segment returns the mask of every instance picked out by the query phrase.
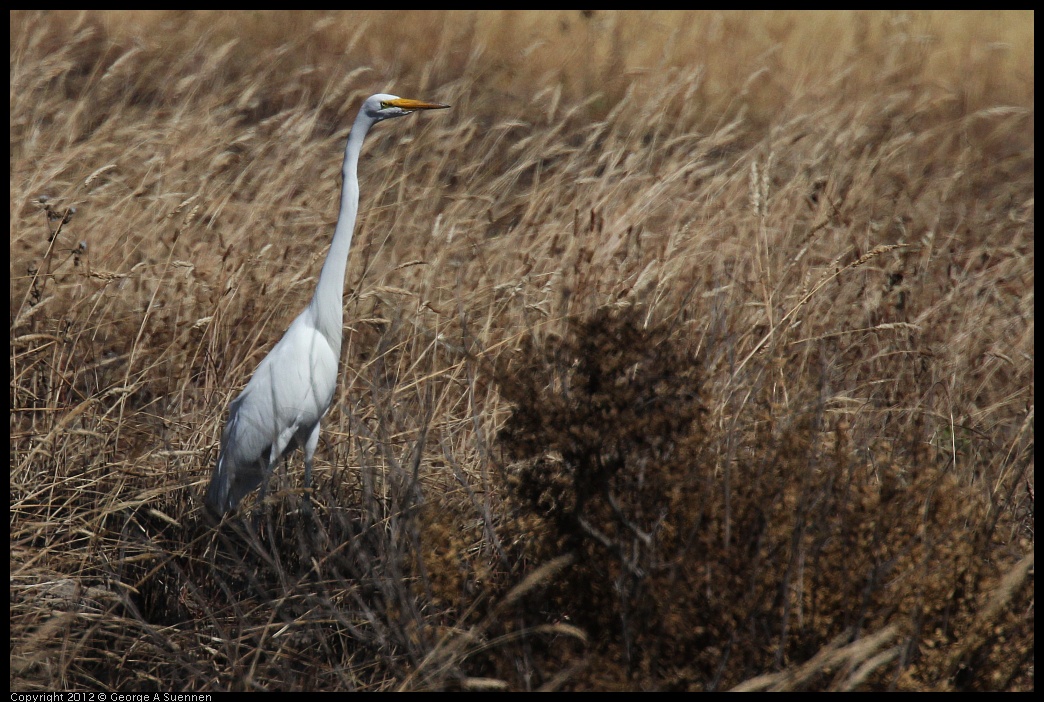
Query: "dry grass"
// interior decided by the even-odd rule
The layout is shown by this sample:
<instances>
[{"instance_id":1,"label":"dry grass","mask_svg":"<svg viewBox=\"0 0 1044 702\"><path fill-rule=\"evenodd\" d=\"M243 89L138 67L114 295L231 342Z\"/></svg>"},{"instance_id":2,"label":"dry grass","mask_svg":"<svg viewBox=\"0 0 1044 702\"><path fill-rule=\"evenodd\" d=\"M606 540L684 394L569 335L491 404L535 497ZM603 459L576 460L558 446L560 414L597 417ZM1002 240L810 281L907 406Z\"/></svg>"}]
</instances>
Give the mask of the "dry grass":
<instances>
[{"instance_id":1,"label":"dry grass","mask_svg":"<svg viewBox=\"0 0 1044 702\"><path fill-rule=\"evenodd\" d=\"M694 13L14 13L11 17L11 687L15 690L772 689L1033 690L1034 35L1032 14ZM297 515L301 459L278 471L261 536L237 517L216 529L202 518L201 496L216 454L225 407L310 295L336 218L341 149L359 101L376 90L452 103L453 109L375 127L360 163L362 206L348 274L343 378L316 454L316 518Z\"/></svg>"}]
</instances>

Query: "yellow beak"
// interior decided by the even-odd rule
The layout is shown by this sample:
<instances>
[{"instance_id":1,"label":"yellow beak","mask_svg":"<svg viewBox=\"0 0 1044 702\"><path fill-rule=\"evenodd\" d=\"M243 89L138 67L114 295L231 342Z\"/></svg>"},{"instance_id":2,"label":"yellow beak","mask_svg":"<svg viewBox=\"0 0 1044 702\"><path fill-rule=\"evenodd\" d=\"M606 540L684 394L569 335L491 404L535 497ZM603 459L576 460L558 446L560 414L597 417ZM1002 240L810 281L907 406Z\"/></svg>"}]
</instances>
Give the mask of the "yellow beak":
<instances>
[{"instance_id":1,"label":"yellow beak","mask_svg":"<svg viewBox=\"0 0 1044 702\"><path fill-rule=\"evenodd\" d=\"M390 100L385 103L388 105L398 107L401 109L412 111L426 109L443 109L451 107L449 105L438 103L431 103L412 99L402 98Z\"/></svg>"}]
</instances>

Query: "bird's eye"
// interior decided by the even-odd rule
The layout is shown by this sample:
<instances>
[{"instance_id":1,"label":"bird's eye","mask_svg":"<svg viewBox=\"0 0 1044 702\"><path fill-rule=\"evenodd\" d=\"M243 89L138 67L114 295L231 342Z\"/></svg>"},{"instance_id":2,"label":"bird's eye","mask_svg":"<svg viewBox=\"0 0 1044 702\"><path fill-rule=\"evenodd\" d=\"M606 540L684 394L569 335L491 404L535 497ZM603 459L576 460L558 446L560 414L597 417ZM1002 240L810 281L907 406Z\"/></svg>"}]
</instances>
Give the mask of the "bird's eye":
<instances>
[{"instance_id":1,"label":"bird's eye","mask_svg":"<svg viewBox=\"0 0 1044 702\"><path fill-rule=\"evenodd\" d=\"M390 105L385 101L381 101L380 103L380 107L383 111L383 109L387 109Z\"/></svg>"}]
</instances>

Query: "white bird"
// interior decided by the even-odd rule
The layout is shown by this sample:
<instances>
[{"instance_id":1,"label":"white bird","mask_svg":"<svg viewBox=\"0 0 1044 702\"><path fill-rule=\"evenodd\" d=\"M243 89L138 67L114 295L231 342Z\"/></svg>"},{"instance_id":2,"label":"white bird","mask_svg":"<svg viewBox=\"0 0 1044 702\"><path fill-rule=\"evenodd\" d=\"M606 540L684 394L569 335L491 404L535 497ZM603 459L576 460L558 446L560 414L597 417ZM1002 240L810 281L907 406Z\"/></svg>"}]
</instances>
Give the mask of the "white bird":
<instances>
[{"instance_id":1,"label":"white bird","mask_svg":"<svg viewBox=\"0 0 1044 702\"><path fill-rule=\"evenodd\" d=\"M330 407L336 388L342 339L342 297L347 261L359 203L357 167L363 140L374 123L423 110L448 108L445 104L425 102L379 93L364 100L349 134L342 168L343 180L340 209L331 244L310 303L291 324L282 338L260 363L246 387L229 406L229 415L222 434L221 449L205 499L208 509L219 516L235 508L243 497L262 484L262 502L269 477L279 459L300 446L305 454L305 506L309 506L308 498L314 454L320 433L320 422Z\"/></svg>"}]
</instances>

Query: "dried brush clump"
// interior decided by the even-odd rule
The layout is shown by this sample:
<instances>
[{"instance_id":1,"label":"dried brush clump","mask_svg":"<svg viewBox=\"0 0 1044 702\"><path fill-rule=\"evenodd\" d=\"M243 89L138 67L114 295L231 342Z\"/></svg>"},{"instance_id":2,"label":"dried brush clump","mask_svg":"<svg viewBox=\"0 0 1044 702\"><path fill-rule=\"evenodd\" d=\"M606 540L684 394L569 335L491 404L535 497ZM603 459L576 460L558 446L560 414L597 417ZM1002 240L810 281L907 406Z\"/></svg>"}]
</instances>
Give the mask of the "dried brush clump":
<instances>
[{"instance_id":1,"label":"dried brush clump","mask_svg":"<svg viewBox=\"0 0 1044 702\"><path fill-rule=\"evenodd\" d=\"M577 321L562 342L540 349L528 338L519 355L525 365L501 374L501 393L515 407L499 439L512 460L537 459L512 479L513 492L536 512L551 518L564 541L560 546L571 550L594 539L606 545L632 541L649 542L652 534L660 530L667 508L660 500L675 487L682 489L677 472L678 458L697 437L700 417L698 362L670 344L667 328L644 328L636 308L602 309L589 319ZM638 571L645 566L620 552L616 554Z\"/></svg>"},{"instance_id":2,"label":"dried brush clump","mask_svg":"<svg viewBox=\"0 0 1044 702\"><path fill-rule=\"evenodd\" d=\"M587 319L574 319L565 337L539 348L530 337L523 343L515 365L500 370L500 390L514 409L499 437L508 458L521 462L508 475L508 490L522 509L547 521L545 529L524 519L536 539L525 547L525 557L541 562L566 553L575 559L569 578L579 589L552 587L550 608L587 631L595 642L615 641L628 669L640 664L640 650L662 627L668 612L660 610L655 591L660 577L671 577L678 538L684 538L691 465L697 461L702 440L699 362L683 346L673 343L669 326L644 326L642 309L627 306L601 309Z\"/></svg>"},{"instance_id":3,"label":"dried brush clump","mask_svg":"<svg viewBox=\"0 0 1044 702\"><path fill-rule=\"evenodd\" d=\"M992 628L969 650L961 650L960 630L977 627L1012 558L981 559L997 527L997 504L973 498L942 462L913 442L872 463L852 460L841 427L829 426L814 400L797 416L773 419L764 397L751 402L759 410L723 474L713 455L722 438L705 427L699 367L684 341L664 326L644 326L644 315L629 306L574 320L566 334L539 346L530 339L500 376L501 391L514 408L499 437L511 465L506 476L520 531L533 534L519 545L520 560L538 565L568 555L571 565L517 607L517 626L532 626L538 621L569 621L587 633L588 647L537 646L530 640L516 652L543 685L563 669L578 669L571 682L579 689L721 689L743 684L754 689L987 688L1032 674L1032 625L1014 616L1032 595L1032 578L1024 575L988 619ZM782 670L777 676L759 677L767 670Z\"/></svg>"}]
</instances>

